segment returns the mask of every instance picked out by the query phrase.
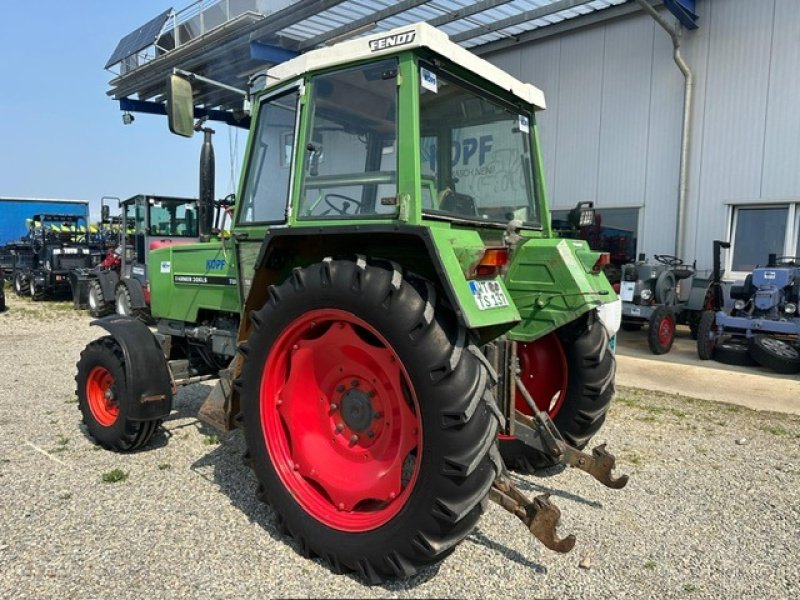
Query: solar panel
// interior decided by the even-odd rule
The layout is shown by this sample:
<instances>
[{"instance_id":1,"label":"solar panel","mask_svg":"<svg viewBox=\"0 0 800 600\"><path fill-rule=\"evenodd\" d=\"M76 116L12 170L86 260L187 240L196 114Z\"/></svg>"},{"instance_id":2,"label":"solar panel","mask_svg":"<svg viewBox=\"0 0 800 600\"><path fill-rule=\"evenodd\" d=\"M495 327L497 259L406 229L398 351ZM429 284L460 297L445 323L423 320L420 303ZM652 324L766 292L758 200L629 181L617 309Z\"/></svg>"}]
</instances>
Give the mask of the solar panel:
<instances>
[{"instance_id":1,"label":"solar panel","mask_svg":"<svg viewBox=\"0 0 800 600\"><path fill-rule=\"evenodd\" d=\"M156 40L163 27L173 10L169 8L161 14L127 35L121 39L105 66L106 69L132 55L152 45Z\"/></svg>"}]
</instances>

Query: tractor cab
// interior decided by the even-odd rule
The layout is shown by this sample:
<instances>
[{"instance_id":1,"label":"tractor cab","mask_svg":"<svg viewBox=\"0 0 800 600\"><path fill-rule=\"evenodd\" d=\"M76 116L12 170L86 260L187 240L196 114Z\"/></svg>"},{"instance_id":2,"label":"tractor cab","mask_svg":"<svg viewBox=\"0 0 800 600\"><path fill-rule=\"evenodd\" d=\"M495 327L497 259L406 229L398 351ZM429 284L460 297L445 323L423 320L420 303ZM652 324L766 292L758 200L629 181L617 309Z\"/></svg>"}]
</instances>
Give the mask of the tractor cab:
<instances>
[{"instance_id":1,"label":"tractor cab","mask_svg":"<svg viewBox=\"0 0 800 600\"><path fill-rule=\"evenodd\" d=\"M147 290L148 281L147 272L150 250L173 244L187 243L199 240L198 201L194 199L141 195L137 195L121 202L122 229L124 242L120 252L121 265L120 272L122 279L134 280L143 291Z\"/></svg>"}]
</instances>

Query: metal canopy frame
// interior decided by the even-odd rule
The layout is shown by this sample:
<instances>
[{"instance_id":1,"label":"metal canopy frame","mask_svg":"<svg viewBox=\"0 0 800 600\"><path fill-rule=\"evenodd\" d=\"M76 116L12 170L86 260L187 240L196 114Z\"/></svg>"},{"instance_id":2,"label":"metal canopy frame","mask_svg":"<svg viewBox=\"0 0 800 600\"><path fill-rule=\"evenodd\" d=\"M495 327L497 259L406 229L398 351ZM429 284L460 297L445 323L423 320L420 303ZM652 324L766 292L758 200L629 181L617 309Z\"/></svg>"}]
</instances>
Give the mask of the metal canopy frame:
<instances>
[{"instance_id":1,"label":"metal canopy frame","mask_svg":"<svg viewBox=\"0 0 800 600\"><path fill-rule=\"evenodd\" d=\"M124 102L128 109L162 114L167 76L175 69L189 71L234 87L245 90L251 76L300 53L349 38L424 21L443 30L454 41L479 54L509 46L552 29L563 31L566 25L575 27L595 21L602 15L628 14L642 8L633 0L299 0L269 14L250 9L235 15L230 13L231 0L199 0L177 13L170 9L136 31L140 31L170 13L165 27L178 28L177 14L184 12L202 17L206 10L228 10L229 20L209 29L188 42L170 49L159 46L154 58L120 72L110 83L109 96ZM221 117L221 111L238 112L242 107L241 95L198 82L195 87L195 102L201 113L215 119ZM135 32L123 38L112 58L123 66L127 58L119 54L124 41L135 36ZM257 0L252 0L253 8L262 4Z\"/></svg>"}]
</instances>

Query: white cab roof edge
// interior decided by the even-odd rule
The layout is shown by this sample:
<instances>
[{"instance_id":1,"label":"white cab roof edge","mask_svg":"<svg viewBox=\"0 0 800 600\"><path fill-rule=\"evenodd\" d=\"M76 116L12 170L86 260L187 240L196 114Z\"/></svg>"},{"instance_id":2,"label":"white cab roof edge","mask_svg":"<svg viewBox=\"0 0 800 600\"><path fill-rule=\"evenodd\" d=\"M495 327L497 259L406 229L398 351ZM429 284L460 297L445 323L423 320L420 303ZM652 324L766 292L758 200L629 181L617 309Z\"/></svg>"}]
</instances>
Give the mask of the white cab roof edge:
<instances>
[{"instance_id":1,"label":"white cab roof edge","mask_svg":"<svg viewBox=\"0 0 800 600\"><path fill-rule=\"evenodd\" d=\"M544 110L546 106L543 92L534 86L520 81L499 68L450 40L444 32L424 22L420 22L371 35L342 42L334 45L313 50L271 68L266 72L270 87L277 82L288 80L309 72L372 57L394 54L400 51L421 47L425 47L517 96L525 102L534 105L537 110Z\"/></svg>"}]
</instances>

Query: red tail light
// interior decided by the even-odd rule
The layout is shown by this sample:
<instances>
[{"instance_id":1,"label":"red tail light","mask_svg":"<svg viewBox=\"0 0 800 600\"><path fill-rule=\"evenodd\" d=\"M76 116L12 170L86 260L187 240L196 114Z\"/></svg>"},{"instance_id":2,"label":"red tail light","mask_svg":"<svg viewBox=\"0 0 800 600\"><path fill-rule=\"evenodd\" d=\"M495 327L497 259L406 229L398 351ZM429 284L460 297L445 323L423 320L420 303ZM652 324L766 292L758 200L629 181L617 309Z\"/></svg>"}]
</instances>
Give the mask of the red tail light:
<instances>
[{"instance_id":1,"label":"red tail light","mask_svg":"<svg viewBox=\"0 0 800 600\"><path fill-rule=\"evenodd\" d=\"M499 274L502 268L508 264L509 256L509 251L505 248L487 248L480 260L473 270L474 275L480 277L490 277Z\"/></svg>"},{"instance_id":2,"label":"red tail light","mask_svg":"<svg viewBox=\"0 0 800 600\"><path fill-rule=\"evenodd\" d=\"M592 272L598 272L602 271L604 266L610 263L610 254L605 252L601 253L596 262L592 268Z\"/></svg>"}]
</instances>

